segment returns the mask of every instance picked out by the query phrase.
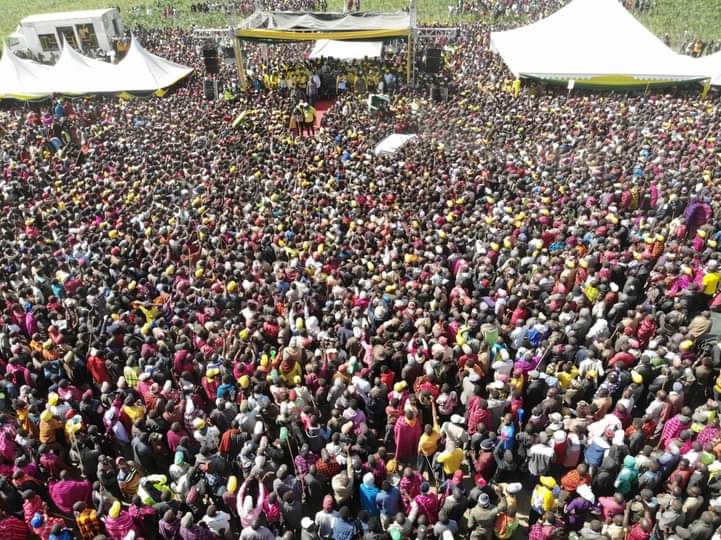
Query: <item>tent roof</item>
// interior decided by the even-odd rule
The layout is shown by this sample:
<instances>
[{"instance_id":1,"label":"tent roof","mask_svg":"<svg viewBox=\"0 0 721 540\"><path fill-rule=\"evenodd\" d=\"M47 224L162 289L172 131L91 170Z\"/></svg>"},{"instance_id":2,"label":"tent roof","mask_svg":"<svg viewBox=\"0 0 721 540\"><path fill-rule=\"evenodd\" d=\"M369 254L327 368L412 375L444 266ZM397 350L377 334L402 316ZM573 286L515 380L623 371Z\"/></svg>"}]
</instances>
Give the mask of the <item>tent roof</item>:
<instances>
[{"instance_id":1,"label":"tent roof","mask_svg":"<svg viewBox=\"0 0 721 540\"><path fill-rule=\"evenodd\" d=\"M378 40L408 36L410 32L410 15L404 12L386 13L361 12L357 13L323 13L277 12L266 11L255 13L245 21L245 27L238 30L236 35L241 38L251 40L280 41L298 41L322 39L349 40Z\"/></svg>"},{"instance_id":2,"label":"tent roof","mask_svg":"<svg viewBox=\"0 0 721 540\"><path fill-rule=\"evenodd\" d=\"M162 58L149 52L141 46L133 35L127 55L117 65L120 81L122 81L122 91L129 92L141 92L154 91L171 86L191 73L193 69Z\"/></svg>"},{"instance_id":3,"label":"tent roof","mask_svg":"<svg viewBox=\"0 0 721 540\"><path fill-rule=\"evenodd\" d=\"M107 87L112 80L117 68L112 64L84 56L71 47L68 43L64 42L59 59L51 69L52 76L47 79L49 85L48 90L52 93L78 94L106 92Z\"/></svg>"},{"instance_id":4,"label":"tent roof","mask_svg":"<svg viewBox=\"0 0 721 540\"><path fill-rule=\"evenodd\" d=\"M383 45L381 41L365 42L355 41L317 40L315 45L309 56L310 59L323 58L323 57L340 59L341 60L352 60L368 58L375 58L381 55Z\"/></svg>"},{"instance_id":5,"label":"tent roof","mask_svg":"<svg viewBox=\"0 0 721 540\"><path fill-rule=\"evenodd\" d=\"M611 84L614 77L627 81L631 80L644 84L648 82L693 80L705 78L704 73L687 57L675 53L645 27L616 0L575 0L541 21L517 29L491 33L491 47L501 55L511 71L516 75L549 79L586 79L603 78Z\"/></svg>"},{"instance_id":6,"label":"tent roof","mask_svg":"<svg viewBox=\"0 0 721 540\"><path fill-rule=\"evenodd\" d=\"M107 13L116 10L113 8L104 8L106 9L85 10L79 11L63 12L49 13L33 15L23 18L20 22L20 24L27 24L51 22L66 20L80 19L97 18L101 17Z\"/></svg>"},{"instance_id":7,"label":"tent roof","mask_svg":"<svg viewBox=\"0 0 721 540\"><path fill-rule=\"evenodd\" d=\"M65 43L58 62L51 67L33 61L20 59L6 46L0 62L0 98L10 98L23 100L42 99L54 94L80 95L104 93L108 94L157 92L171 86L191 73L192 69L161 58L148 52L133 38L126 57L116 65L89 58L81 54Z\"/></svg>"},{"instance_id":8,"label":"tent roof","mask_svg":"<svg viewBox=\"0 0 721 540\"><path fill-rule=\"evenodd\" d=\"M701 69L711 77L711 84L714 86L721 86L721 51L720 51L713 54L693 59Z\"/></svg>"},{"instance_id":9,"label":"tent roof","mask_svg":"<svg viewBox=\"0 0 721 540\"><path fill-rule=\"evenodd\" d=\"M52 68L31 60L21 59L12 52L9 47L5 46L0 61L0 98L32 99L46 96L44 81L50 76Z\"/></svg>"}]
</instances>

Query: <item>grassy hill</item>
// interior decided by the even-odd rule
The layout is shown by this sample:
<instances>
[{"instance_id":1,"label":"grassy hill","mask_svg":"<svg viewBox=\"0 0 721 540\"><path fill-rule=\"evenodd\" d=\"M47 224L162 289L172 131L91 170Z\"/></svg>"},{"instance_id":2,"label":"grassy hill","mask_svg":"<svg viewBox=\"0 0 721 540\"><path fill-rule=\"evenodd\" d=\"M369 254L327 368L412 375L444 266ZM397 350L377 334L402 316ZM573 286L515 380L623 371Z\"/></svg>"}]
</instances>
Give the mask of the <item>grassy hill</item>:
<instances>
[{"instance_id":1,"label":"grassy hill","mask_svg":"<svg viewBox=\"0 0 721 540\"><path fill-rule=\"evenodd\" d=\"M98 8L115 6L120 8L124 21L131 25L139 23L149 27L166 26L188 26L192 25L225 27L237 21L239 17L229 17L223 14L192 15L189 8L193 0L0 0L0 36L4 37L13 31L21 18L27 15L48 12ZM721 39L721 11L718 0L655 0L655 7L650 11L637 14L644 24L658 35L670 34L675 45L679 43L685 32L705 40ZM448 5L455 4L455 0L417 0L418 12L420 21L438 21L449 22ZM361 0L361 7L365 10L393 10L407 6L407 0ZM162 8L158 8L158 3L162 6L175 6L179 13L177 17L167 18L162 16ZM130 10L135 6L153 6L151 14L146 16L145 10L134 16ZM330 9L342 10L343 0L329 0Z\"/></svg>"}]
</instances>

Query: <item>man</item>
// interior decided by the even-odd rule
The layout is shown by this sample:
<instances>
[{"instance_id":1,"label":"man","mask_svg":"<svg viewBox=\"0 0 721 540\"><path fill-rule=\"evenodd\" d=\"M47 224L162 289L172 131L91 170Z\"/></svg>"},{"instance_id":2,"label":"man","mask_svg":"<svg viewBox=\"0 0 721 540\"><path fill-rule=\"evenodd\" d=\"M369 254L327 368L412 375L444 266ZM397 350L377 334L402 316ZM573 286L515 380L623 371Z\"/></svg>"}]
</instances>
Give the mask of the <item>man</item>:
<instances>
[{"instance_id":1,"label":"man","mask_svg":"<svg viewBox=\"0 0 721 540\"><path fill-rule=\"evenodd\" d=\"M308 132L308 135L315 136L316 109L309 103L305 103L303 107L303 129Z\"/></svg>"},{"instance_id":2,"label":"man","mask_svg":"<svg viewBox=\"0 0 721 540\"><path fill-rule=\"evenodd\" d=\"M333 531L336 518L339 516L338 512L333 510L333 496L327 495L323 498L322 509L315 514L314 522L317 528L317 535L323 540L328 540L333 538Z\"/></svg>"},{"instance_id":3,"label":"man","mask_svg":"<svg viewBox=\"0 0 721 540\"><path fill-rule=\"evenodd\" d=\"M333 534L334 540L351 540L355 537L357 530L355 523L350 519L350 509L346 506L344 506L340 509L339 514L334 523Z\"/></svg>"},{"instance_id":4,"label":"man","mask_svg":"<svg viewBox=\"0 0 721 540\"><path fill-rule=\"evenodd\" d=\"M243 528L240 535L239 540L275 540L276 536L266 527L261 525L260 519L256 519L250 526Z\"/></svg>"},{"instance_id":5,"label":"man","mask_svg":"<svg viewBox=\"0 0 721 540\"><path fill-rule=\"evenodd\" d=\"M376 497L376 503L380 511L381 523L385 529L400 509L401 498L401 494L399 489L391 484L389 480L384 480L381 487L381 490Z\"/></svg>"},{"instance_id":6,"label":"man","mask_svg":"<svg viewBox=\"0 0 721 540\"><path fill-rule=\"evenodd\" d=\"M467 526L469 531L477 530L481 535L481 539L490 540L493 538L494 528L494 524L499 511L499 507L491 505L489 494L481 493L476 506L466 512Z\"/></svg>"}]
</instances>

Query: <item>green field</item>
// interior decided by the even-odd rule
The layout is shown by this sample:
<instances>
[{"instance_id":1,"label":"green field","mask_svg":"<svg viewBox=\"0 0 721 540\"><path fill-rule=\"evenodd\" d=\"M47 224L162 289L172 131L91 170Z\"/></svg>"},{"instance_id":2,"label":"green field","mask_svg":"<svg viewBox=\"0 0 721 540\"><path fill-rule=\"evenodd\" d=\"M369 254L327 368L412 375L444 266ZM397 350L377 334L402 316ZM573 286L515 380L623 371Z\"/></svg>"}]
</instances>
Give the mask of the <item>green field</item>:
<instances>
[{"instance_id":1,"label":"green field","mask_svg":"<svg viewBox=\"0 0 721 540\"><path fill-rule=\"evenodd\" d=\"M193 0L160 0L161 4L175 6L179 13L177 17L167 18L162 16L157 0L51 0L0 0L0 36L4 37L13 31L21 18L28 15L53 11L62 11L108 7L115 6L120 8L126 25L141 24L148 27L171 26L187 26L194 24L205 26L225 27L238 21L238 17L230 17L219 14L197 15L191 13L189 7ZM721 39L721 11L718 0L655 0L656 6L651 11L637 14L644 23L659 36L669 33L676 47L686 32L705 40ZM448 18L448 4L455 4L455 0L417 0L419 20L451 22ZM408 4L407 0L361 0L363 10L391 10L401 8ZM130 15L132 6L153 6L151 15ZM338 10L342 9L342 0L329 0L330 8Z\"/></svg>"}]
</instances>

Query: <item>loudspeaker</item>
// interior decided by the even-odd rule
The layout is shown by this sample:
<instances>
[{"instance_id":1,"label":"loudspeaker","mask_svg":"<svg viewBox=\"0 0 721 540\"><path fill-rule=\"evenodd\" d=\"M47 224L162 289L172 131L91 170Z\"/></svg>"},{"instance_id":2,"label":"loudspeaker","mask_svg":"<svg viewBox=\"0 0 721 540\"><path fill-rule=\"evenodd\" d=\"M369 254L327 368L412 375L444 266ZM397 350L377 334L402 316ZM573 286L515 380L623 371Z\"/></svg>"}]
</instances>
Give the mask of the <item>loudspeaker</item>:
<instances>
[{"instance_id":1,"label":"loudspeaker","mask_svg":"<svg viewBox=\"0 0 721 540\"><path fill-rule=\"evenodd\" d=\"M212 79L207 78L203 80L203 84L204 96L207 100L212 101L216 100L218 98L217 85L217 81Z\"/></svg>"},{"instance_id":2,"label":"loudspeaker","mask_svg":"<svg viewBox=\"0 0 721 540\"><path fill-rule=\"evenodd\" d=\"M430 48L426 50L426 56L425 69L426 73L439 73L441 70L442 62L441 53L442 53L441 49L435 48Z\"/></svg>"},{"instance_id":3,"label":"loudspeaker","mask_svg":"<svg viewBox=\"0 0 721 540\"><path fill-rule=\"evenodd\" d=\"M217 74L219 70L218 52L216 48L205 48L202 52L205 69L207 73L212 74Z\"/></svg>"},{"instance_id":4,"label":"loudspeaker","mask_svg":"<svg viewBox=\"0 0 721 540\"><path fill-rule=\"evenodd\" d=\"M447 87L441 86L431 85L429 89L429 99L434 102L438 103L447 101L449 92Z\"/></svg>"}]
</instances>

